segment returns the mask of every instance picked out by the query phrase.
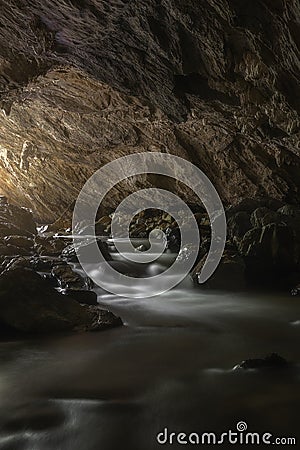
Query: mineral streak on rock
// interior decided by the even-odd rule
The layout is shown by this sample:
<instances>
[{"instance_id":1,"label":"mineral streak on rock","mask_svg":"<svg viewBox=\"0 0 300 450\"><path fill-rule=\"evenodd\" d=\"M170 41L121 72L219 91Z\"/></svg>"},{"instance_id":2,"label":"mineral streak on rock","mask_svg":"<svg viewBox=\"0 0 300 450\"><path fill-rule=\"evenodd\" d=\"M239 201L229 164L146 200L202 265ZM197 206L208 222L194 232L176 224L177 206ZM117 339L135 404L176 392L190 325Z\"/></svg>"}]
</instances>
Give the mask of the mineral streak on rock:
<instances>
[{"instance_id":1,"label":"mineral streak on rock","mask_svg":"<svg viewBox=\"0 0 300 450\"><path fill-rule=\"evenodd\" d=\"M49 0L1 0L0 55L0 192L19 205L33 207L36 219L45 222L54 221L71 205L87 178L106 162L130 153L144 151L167 151L183 157L198 165L212 180L226 205L245 197L264 196L295 203L300 201L299 96L300 5L298 0L171 0L159 1ZM117 186L103 207L114 207L142 181L135 178ZM183 195L186 201L194 201L193 194L172 180L172 190ZM146 185L160 184L154 177L148 179Z\"/></svg>"}]
</instances>

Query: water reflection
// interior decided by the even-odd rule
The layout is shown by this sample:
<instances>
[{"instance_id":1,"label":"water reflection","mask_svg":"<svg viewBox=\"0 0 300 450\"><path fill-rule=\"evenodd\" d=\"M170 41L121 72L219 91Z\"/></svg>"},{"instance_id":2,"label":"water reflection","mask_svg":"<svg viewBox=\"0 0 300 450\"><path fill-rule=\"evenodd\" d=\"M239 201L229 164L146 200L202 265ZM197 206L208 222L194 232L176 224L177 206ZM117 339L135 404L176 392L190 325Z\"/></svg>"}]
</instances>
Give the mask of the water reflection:
<instances>
[{"instance_id":1,"label":"water reflection","mask_svg":"<svg viewBox=\"0 0 300 450\"><path fill-rule=\"evenodd\" d=\"M275 351L291 361L299 362L300 306L296 299L273 294L242 293L234 294L206 291L194 288L188 277L180 286L160 296L149 299L136 299L117 297L98 290L100 303L122 317L126 323L125 327L104 332L78 335L62 335L35 340L1 342L0 347L0 404L1 420L0 449L52 450L63 449L93 450L97 449L148 450L159 448L155 440L156 434L164 428L189 432L220 431L233 428L239 420L245 420L253 431L268 431L278 436L298 436L299 384L299 371L274 373L232 372L232 368L245 358L260 357Z\"/></svg>"}]
</instances>

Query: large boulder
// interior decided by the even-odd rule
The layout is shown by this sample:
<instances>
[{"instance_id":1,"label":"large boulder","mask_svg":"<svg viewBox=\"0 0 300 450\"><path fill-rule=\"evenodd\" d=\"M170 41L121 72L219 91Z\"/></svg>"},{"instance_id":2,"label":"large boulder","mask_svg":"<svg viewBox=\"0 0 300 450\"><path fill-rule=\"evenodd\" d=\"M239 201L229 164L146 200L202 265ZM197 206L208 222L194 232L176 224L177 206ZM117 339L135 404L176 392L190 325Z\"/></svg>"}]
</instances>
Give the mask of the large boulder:
<instances>
[{"instance_id":1,"label":"large boulder","mask_svg":"<svg viewBox=\"0 0 300 450\"><path fill-rule=\"evenodd\" d=\"M18 331L29 333L48 333L62 331L89 331L100 330L109 327L117 326L122 324L121 320L111 313L102 310L97 307L90 307L78 304L78 301L72 299L59 293L48 285L48 283L32 270L20 267L4 271L0 277L0 326L9 327Z\"/></svg>"},{"instance_id":2,"label":"large boulder","mask_svg":"<svg viewBox=\"0 0 300 450\"><path fill-rule=\"evenodd\" d=\"M245 269L246 269L245 263L243 259L235 253L225 251L220 263L214 274L212 276L204 285L205 288L220 290L224 290L237 291L245 289L246 285ZM197 281L206 260L207 256L206 254L195 267L192 272L192 278Z\"/></svg>"},{"instance_id":3,"label":"large boulder","mask_svg":"<svg viewBox=\"0 0 300 450\"><path fill-rule=\"evenodd\" d=\"M97 299L97 295L95 292L87 290L82 290L66 289L62 291L64 295L77 301L82 304L91 305L96 305L98 304Z\"/></svg>"},{"instance_id":4,"label":"large boulder","mask_svg":"<svg viewBox=\"0 0 300 450\"><path fill-rule=\"evenodd\" d=\"M271 223L261 228L254 228L246 233L239 246L239 253L244 257L247 268L247 273L251 281L267 281L278 280L297 270L299 262L299 256L294 233L292 228L284 224L279 224Z\"/></svg>"},{"instance_id":5,"label":"large boulder","mask_svg":"<svg viewBox=\"0 0 300 450\"><path fill-rule=\"evenodd\" d=\"M71 267L66 263L60 264L53 267L51 272L52 276L56 278L59 286L63 289L83 290L92 286L92 282L88 277L84 278L79 275L73 271Z\"/></svg>"}]
</instances>

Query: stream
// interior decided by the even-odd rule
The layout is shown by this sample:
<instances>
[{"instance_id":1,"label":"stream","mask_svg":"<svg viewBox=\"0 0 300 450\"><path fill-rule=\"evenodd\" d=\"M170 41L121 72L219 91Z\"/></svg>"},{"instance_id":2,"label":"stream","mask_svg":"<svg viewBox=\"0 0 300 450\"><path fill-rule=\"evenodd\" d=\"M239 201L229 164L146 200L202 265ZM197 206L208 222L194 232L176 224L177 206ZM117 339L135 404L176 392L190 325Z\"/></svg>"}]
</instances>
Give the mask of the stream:
<instances>
[{"instance_id":1,"label":"stream","mask_svg":"<svg viewBox=\"0 0 300 450\"><path fill-rule=\"evenodd\" d=\"M71 334L22 340L13 339L0 342L0 402L1 414L0 449L7 450L82 450L148 450L164 447L156 441L156 435L166 428L171 432L222 432L236 429L236 423L245 421L250 432L270 432L274 437L299 437L300 372L296 364L300 361L300 306L297 298L277 293L255 292L230 293L196 288L188 278L178 286L165 294L150 298L122 298L97 289L99 304L123 318L125 326L99 333ZM248 358L263 357L275 351L296 365L292 370L258 371L232 370L235 365ZM168 265L175 255L171 254L159 263ZM183 448L180 444L164 445L169 448ZM120 257L116 254L112 256L118 265ZM146 269L156 271L158 266L152 265Z\"/></svg>"}]
</instances>

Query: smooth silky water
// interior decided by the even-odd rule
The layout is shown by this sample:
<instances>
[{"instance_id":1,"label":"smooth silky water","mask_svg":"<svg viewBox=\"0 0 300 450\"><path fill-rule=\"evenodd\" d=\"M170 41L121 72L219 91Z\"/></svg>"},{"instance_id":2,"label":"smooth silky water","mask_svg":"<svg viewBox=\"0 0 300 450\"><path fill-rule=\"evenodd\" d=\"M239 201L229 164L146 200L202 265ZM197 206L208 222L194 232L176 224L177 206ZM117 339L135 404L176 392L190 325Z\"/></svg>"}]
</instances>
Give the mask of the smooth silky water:
<instances>
[{"instance_id":1,"label":"smooth silky water","mask_svg":"<svg viewBox=\"0 0 300 450\"><path fill-rule=\"evenodd\" d=\"M171 431L195 432L235 430L237 422L244 420L248 425L248 430L269 432L276 436L297 436L299 427L300 373L298 369L260 372L231 370L242 359L261 357L274 352L297 364L299 360L300 312L299 300L287 295L247 292L233 293L215 292L195 287L187 277L177 288L154 298L123 298L112 295L98 288L98 300L100 305L121 316L126 326L97 333L64 335L26 340L8 340L0 344L1 367L0 372L1 424L0 449L55 450L59 449L106 450L146 450L160 447L155 436L166 427ZM168 254L157 263L148 265L145 269L149 275L157 273L174 259L174 254ZM116 266L121 263L118 255L112 253Z\"/></svg>"}]
</instances>

